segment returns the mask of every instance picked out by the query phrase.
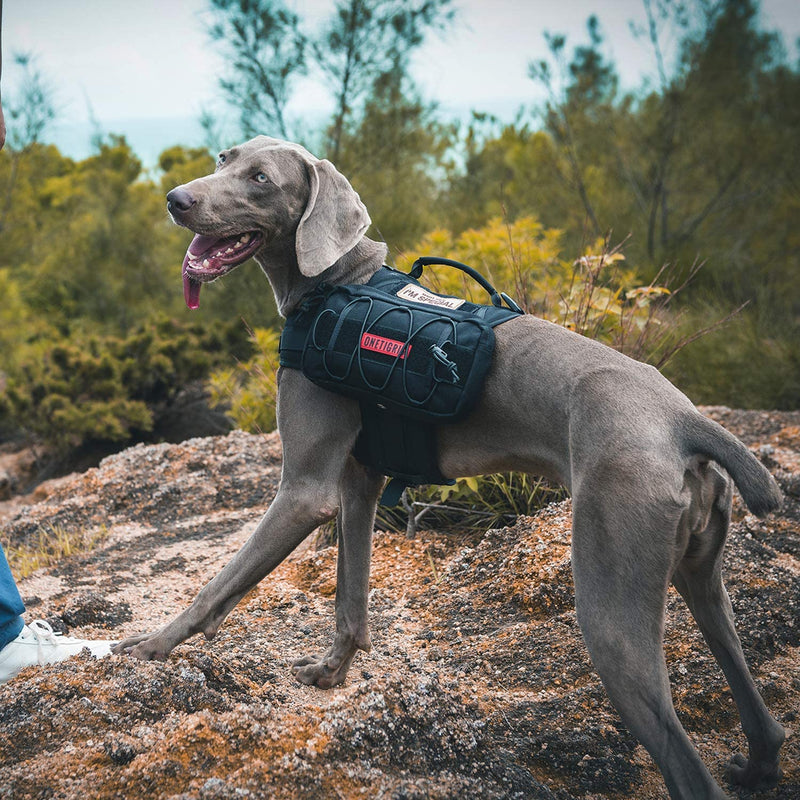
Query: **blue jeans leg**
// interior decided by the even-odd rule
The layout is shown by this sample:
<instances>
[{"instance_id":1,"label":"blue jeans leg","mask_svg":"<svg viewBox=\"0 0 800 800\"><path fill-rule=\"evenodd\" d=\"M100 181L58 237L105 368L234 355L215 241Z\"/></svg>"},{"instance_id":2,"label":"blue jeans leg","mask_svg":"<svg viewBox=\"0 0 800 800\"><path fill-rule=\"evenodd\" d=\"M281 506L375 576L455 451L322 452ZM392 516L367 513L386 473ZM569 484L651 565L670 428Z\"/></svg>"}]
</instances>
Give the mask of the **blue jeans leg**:
<instances>
[{"instance_id":1,"label":"blue jeans leg","mask_svg":"<svg viewBox=\"0 0 800 800\"><path fill-rule=\"evenodd\" d=\"M22 615L25 609L6 558L0 545L0 649L17 637L22 629L23 625Z\"/></svg>"}]
</instances>

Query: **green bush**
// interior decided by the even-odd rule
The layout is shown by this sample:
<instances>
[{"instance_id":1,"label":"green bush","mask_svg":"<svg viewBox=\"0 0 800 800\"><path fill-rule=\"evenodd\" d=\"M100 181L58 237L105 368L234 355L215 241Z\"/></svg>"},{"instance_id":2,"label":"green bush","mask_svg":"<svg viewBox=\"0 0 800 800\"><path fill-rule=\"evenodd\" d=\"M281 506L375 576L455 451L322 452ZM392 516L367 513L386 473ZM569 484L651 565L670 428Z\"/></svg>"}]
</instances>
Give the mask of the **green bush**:
<instances>
[{"instance_id":1,"label":"green bush","mask_svg":"<svg viewBox=\"0 0 800 800\"><path fill-rule=\"evenodd\" d=\"M210 377L211 405L228 409L228 414L238 427L249 432L270 432L276 427L277 375L279 363L278 349L280 334L274 330L259 328L249 332L254 351L252 357L233 366L217 369Z\"/></svg>"},{"instance_id":2,"label":"green bush","mask_svg":"<svg viewBox=\"0 0 800 800\"><path fill-rule=\"evenodd\" d=\"M800 408L800 324L793 325L782 316L775 320L766 318L755 309L747 308L718 330L711 333L677 354L665 369L665 374L697 404L721 404L736 408L774 408L788 410ZM708 303L691 311L687 318L690 325L701 326L709 317L720 316L716 304Z\"/></svg>"},{"instance_id":3,"label":"green bush","mask_svg":"<svg viewBox=\"0 0 800 800\"><path fill-rule=\"evenodd\" d=\"M486 275L496 288L512 296L526 312L542 317L583 335L602 342L636 359L661 366L683 345L683 327L669 308L673 298L670 276L661 271L651 283L642 283L635 271L626 265L623 253L600 238L576 260L564 258L561 230L544 228L535 217L526 216L509 223L498 216L481 228L467 230L456 236L445 230L436 230L426 235L415 249L399 259L398 268L409 269L418 254L433 254L457 260L475 267ZM445 267L426 269L424 280L438 291L465 297L475 302L488 302L487 294L477 283L460 271Z\"/></svg>"},{"instance_id":4,"label":"green bush","mask_svg":"<svg viewBox=\"0 0 800 800\"><path fill-rule=\"evenodd\" d=\"M213 368L228 359L231 352L245 358L249 353L249 344L240 325L217 326L209 330L198 324L185 324L166 319L140 325L125 337L77 332L56 342L45 338L29 344L31 358L21 359L22 365L9 376L0 402L6 424L31 434L61 454L91 442L123 442L135 438L145 438L153 428L156 409L168 403L190 382L206 379Z\"/></svg>"},{"instance_id":5,"label":"green bush","mask_svg":"<svg viewBox=\"0 0 800 800\"><path fill-rule=\"evenodd\" d=\"M517 516L530 516L549 503L564 499L567 495L565 490L554 487L543 479L519 472L511 472L460 478L452 485L419 487L405 492L400 505L394 508L379 507L376 521L378 526L389 530L404 531L411 537L422 527L453 533L466 533L513 524Z\"/></svg>"}]
</instances>

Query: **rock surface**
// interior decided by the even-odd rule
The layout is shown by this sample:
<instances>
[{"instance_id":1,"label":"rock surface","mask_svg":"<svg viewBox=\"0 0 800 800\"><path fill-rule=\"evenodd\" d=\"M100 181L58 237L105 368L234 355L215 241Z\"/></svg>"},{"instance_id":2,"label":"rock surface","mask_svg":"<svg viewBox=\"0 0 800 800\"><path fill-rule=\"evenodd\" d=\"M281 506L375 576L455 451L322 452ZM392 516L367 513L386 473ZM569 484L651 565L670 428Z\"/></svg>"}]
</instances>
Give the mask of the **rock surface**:
<instances>
[{"instance_id":1,"label":"rock surface","mask_svg":"<svg viewBox=\"0 0 800 800\"><path fill-rule=\"evenodd\" d=\"M332 637L336 550L315 551L308 542L238 605L213 641L190 639L165 663L144 663L118 656L96 662L86 653L66 663L27 670L0 689L0 798L373 798L573 798L667 798L659 773L610 705L588 658L575 618L569 553L571 510L568 500L481 537L460 540L430 531L411 541L397 534L376 533L370 601L374 651L357 656L345 685L326 692L296 684L288 669L293 658L325 649ZM161 625L182 608L243 542L274 495L280 474L279 438L235 433L171 445L139 446L105 459L98 468L42 485L33 496L7 506L3 541L20 544L48 525L104 534L97 547L19 582L31 618L42 617L73 635L118 638ZM775 474L787 496L782 511L763 522L747 514L738 498L725 561L725 574L746 656L767 703L789 733L783 752L784 779L776 790L739 797L791 800L800 797L800 738L797 733L800 702L800 413L744 412L712 407L705 411L743 438ZM669 593L666 650L677 711L707 765L724 786L724 764L745 744L728 687L678 595Z\"/></svg>"}]
</instances>

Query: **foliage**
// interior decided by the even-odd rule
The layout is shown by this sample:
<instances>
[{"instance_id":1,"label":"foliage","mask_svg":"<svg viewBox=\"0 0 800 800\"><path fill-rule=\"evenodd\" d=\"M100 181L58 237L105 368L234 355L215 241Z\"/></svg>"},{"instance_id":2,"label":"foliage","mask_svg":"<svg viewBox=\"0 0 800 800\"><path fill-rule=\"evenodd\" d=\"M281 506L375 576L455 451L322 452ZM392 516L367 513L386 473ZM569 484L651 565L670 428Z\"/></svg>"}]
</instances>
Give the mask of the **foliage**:
<instances>
[{"instance_id":1,"label":"foliage","mask_svg":"<svg viewBox=\"0 0 800 800\"><path fill-rule=\"evenodd\" d=\"M518 516L530 516L549 503L564 499L566 491L550 486L545 480L520 472L511 472L460 478L452 485L420 487L406 490L400 507L390 508L379 507L376 522L378 527L388 530L405 531L410 538L422 527L453 533L480 531L512 524Z\"/></svg>"},{"instance_id":2,"label":"foliage","mask_svg":"<svg viewBox=\"0 0 800 800\"><path fill-rule=\"evenodd\" d=\"M771 319L769 335L776 361L786 358L783 370L789 375L800 307L800 253L796 223L800 164L794 156L800 128L800 69L788 60L777 35L760 29L757 0L723 0L700 4L646 2L650 22L642 33L650 41L657 66L657 78L634 93L622 93L597 20L589 20L588 43L570 49L564 36L547 35L548 57L532 64L531 75L548 95L537 114L493 130L476 119L466 135L464 169L452 172L442 211L453 232L482 226L501 214L513 222L531 214L546 228L560 228L564 253L582 253L600 235L626 239L625 254L648 284L669 263L677 285L699 260L705 265L672 309L683 308L687 322L703 323L704 297L712 294L717 317L749 301L751 307L727 329L734 332L714 354L714 376L702 379L705 348L693 347L682 353L678 382L693 398L714 396L717 402L735 404L746 396L748 404L765 407L786 403L792 394L770 377L772 358L751 360L748 327L765 330L759 319ZM757 375L764 370L761 388L739 393L725 375ZM678 57L669 63L660 44L669 37L679 42Z\"/></svg>"},{"instance_id":3,"label":"foliage","mask_svg":"<svg viewBox=\"0 0 800 800\"><path fill-rule=\"evenodd\" d=\"M347 125L358 113L359 103L392 75L398 85L407 77L410 54L423 43L427 29L443 27L454 19L449 0L337 0L334 14L319 40L312 44L317 63L330 84L335 100L334 116L328 130L328 153L334 161L338 162Z\"/></svg>"},{"instance_id":4,"label":"foliage","mask_svg":"<svg viewBox=\"0 0 800 800\"><path fill-rule=\"evenodd\" d=\"M456 236L442 229L429 233L411 253L404 254L397 266L408 270L418 254L435 254L460 261L479 269L497 289L511 295L525 311L550 320L580 334L607 344L634 358L661 366L691 338L679 322L679 315L668 313L668 307L677 291L653 281L642 285L633 269L625 268L625 259L619 248L609 248L608 243L598 239L590 252L574 261L564 259L561 253L563 233L555 229L546 229L533 217L521 217L512 223L495 218L482 228L467 230ZM429 268L425 275L434 290L465 297L475 302L489 302L485 291L463 272L447 267ZM673 277L662 272L657 277L671 283Z\"/></svg>"},{"instance_id":5,"label":"foliage","mask_svg":"<svg viewBox=\"0 0 800 800\"><path fill-rule=\"evenodd\" d=\"M327 127L325 148L328 156L338 163L348 131L359 127L368 99L381 91L375 89L392 75L401 83L407 80L410 54L421 45L428 31L444 28L455 17L448 0L337 0L330 17L318 33L311 35L303 31L303 21L280 0L209 0L214 19L208 34L228 54L229 72L220 82L226 102L238 112L241 134L249 137L261 132L297 140L302 137L298 125L290 125L285 113L296 79L306 73L311 62L328 87L334 104L333 115ZM211 138L215 136L215 119L206 111L201 122Z\"/></svg>"},{"instance_id":6,"label":"foliage","mask_svg":"<svg viewBox=\"0 0 800 800\"><path fill-rule=\"evenodd\" d=\"M0 269L5 268L16 284L25 306L53 327L62 329L72 320L81 319L119 333L150 316L154 307L167 312L180 310L179 267L183 257L182 235L165 215L163 198L151 182L141 180L141 164L124 140L115 136L110 143L102 143L96 154L78 163L62 156L51 146L33 145L20 155L0 154L0 194L6 193L5 211L0 218L3 246L0 250ZM169 273L164 267L166 263L176 265Z\"/></svg>"},{"instance_id":7,"label":"foliage","mask_svg":"<svg viewBox=\"0 0 800 800\"><path fill-rule=\"evenodd\" d=\"M275 330L257 328L249 333L254 352L248 360L237 363L235 367L224 367L215 371L210 378L211 401L214 406L226 408L235 425L244 430L254 432L268 432L274 430L276 423L277 376L279 364L278 348L280 336Z\"/></svg>"},{"instance_id":8,"label":"foliage","mask_svg":"<svg viewBox=\"0 0 800 800\"><path fill-rule=\"evenodd\" d=\"M445 229L436 229L424 236L416 245L397 260L397 268L408 270L419 255L434 255L455 259L478 269L500 290L509 293L527 312L545 314L551 310L558 297L559 289L569 281L570 264L561 257L562 233L559 229L545 229L535 217L525 216L511 222L495 216L481 227L464 231L456 235ZM430 268L423 274L434 290L458 295L480 303L488 302L488 297L483 289L463 272L448 267Z\"/></svg>"},{"instance_id":9,"label":"foliage","mask_svg":"<svg viewBox=\"0 0 800 800\"><path fill-rule=\"evenodd\" d=\"M156 413L174 398L186 384L207 378L210 370L232 351L246 354L247 348L235 326L209 330L199 325L184 325L165 318L139 327L124 337L77 333L57 342L47 339L28 344L28 355L8 378L4 395L0 400L0 412L18 427L33 434L62 454L91 442L127 441L133 438L144 438L153 429Z\"/></svg>"},{"instance_id":10,"label":"foliage","mask_svg":"<svg viewBox=\"0 0 800 800\"><path fill-rule=\"evenodd\" d=\"M613 229L621 237L632 234L626 250L630 258L651 276L665 263L693 263L699 254L707 262L698 284L722 292L734 305L746 301L766 284L778 304L800 302L792 276L800 265L785 215L796 209L797 160L791 156L799 127L800 73L784 60L776 36L758 30L757 4L751 0L726 0L710 5L712 13L669 23L677 29L661 33L681 37L681 54L671 74L662 63L659 90L647 86L638 94L620 94L613 65L606 56L601 27L595 19L589 22L589 44L576 47L570 58L564 36L548 35L549 57L531 65L531 76L547 90L547 100L539 110L541 124L525 119L481 140L474 126L467 137L465 171L452 174L448 214L465 226L480 226L504 207L512 220L521 214L535 214L545 226L563 229L568 252L579 252L597 236ZM659 34L653 33L654 46L659 54Z\"/></svg>"},{"instance_id":11,"label":"foliage","mask_svg":"<svg viewBox=\"0 0 800 800\"><path fill-rule=\"evenodd\" d=\"M173 225L165 213L163 191L209 170L214 160L203 150L174 147L161 154L162 186L143 178L141 166L122 137L99 142L96 154L78 163L61 155L55 147L33 143L24 150L0 152L0 286L5 300L0 307L0 392L3 432L12 434L15 427L48 441L62 451L98 439L126 442L131 437L147 437L153 426L158 403L168 402L188 381L204 379L211 368L235 355L250 354L236 312L247 314L254 323L268 324L278 318L262 270L242 268L243 279L208 292L205 317L194 326L158 321L159 313L186 320L180 281L180 266L190 233ZM130 349L139 347L138 360L132 373ZM152 343L142 343L143 331L151 331ZM210 318L217 327L202 333ZM258 278L258 293L247 284ZM160 398L151 392L160 385Z\"/></svg>"},{"instance_id":12,"label":"foliage","mask_svg":"<svg viewBox=\"0 0 800 800\"><path fill-rule=\"evenodd\" d=\"M220 86L228 103L238 111L242 133L248 138L267 131L283 138L289 138L286 109L294 80L305 72L306 37L300 32L298 16L287 8L281 0L209 0L215 15L215 21L208 31L212 40L221 44L228 55L230 76L220 79Z\"/></svg>"},{"instance_id":13,"label":"foliage","mask_svg":"<svg viewBox=\"0 0 800 800\"><path fill-rule=\"evenodd\" d=\"M180 316L188 315L182 300L180 267L192 233L173 224L166 213L164 194L175 186L212 171L214 160L204 149L173 147L162 152L159 164L162 173L157 183L144 177L141 164L123 138L114 137L99 143L97 153L78 163L61 155L55 147L37 144L20 153L0 151L0 269L20 308L18 332L24 339L23 317L34 317L33 327L47 326L61 333L78 319L83 327L122 335L157 312ZM203 319L228 321L243 315L251 325L270 325L278 318L263 272L252 263L238 268L236 279L207 288ZM6 351L5 357L14 360L14 351Z\"/></svg>"},{"instance_id":14,"label":"foliage","mask_svg":"<svg viewBox=\"0 0 800 800\"><path fill-rule=\"evenodd\" d=\"M374 236L389 243L393 251L399 251L417 241L430 229L438 214L439 178L444 178L441 166L453 141L453 127L437 122L432 107L425 104L403 75L392 72L376 82L373 93L366 102L363 114L355 128L348 127L341 136L340 154L336 164L358 191L370 212L374 227Z\"/></svg>"},{"instance_id":15,"label":"foliage","mask_svg":"<svg viewBox=\"0 0 800 800\"><path fill-rule=\"evenodd\" d=\"M759 313L759 306L745 309L736 322L693 343L692 347L677 354L665 369L665 374L685 391L693 402L701 404L723 404L736 408L763 408L767 397L770 408L793 410L800 408L800 324L770 317L768 305L765 313ZM719 299L699 304L687 313L687 326L702 325L710 316L721 313Z\"/></svg>"},{"instance_id":16,"label":"foliage","mask_svg":"<svg viewBox=\"0 0 800 800\"><path fill-rule=\"evenodd\" d=\"M158 165L161 172L160 185L162 194L166 195L169 191L179 185L187 183L196 178L213 172L215 165L215 158L204 148L188 148L180 146L173 146L163 151L159 157Z\"/></svg>"},{"instance_id":17,"label":"foliage","mask_svg":"<svg viewBox=\"0 0 800 800\"><path fill-rule=\"evenodd\" d=\"M47 128L56 118L58 114L54 99L54 90L43 74L36 66L36 60L31 53L16 53L13 60L23 73L19 90L19 96L14 98L8 106L11 135L7 144L14 151L21 151L33 144L40 142Z\"/></svg>"}]
</instances>

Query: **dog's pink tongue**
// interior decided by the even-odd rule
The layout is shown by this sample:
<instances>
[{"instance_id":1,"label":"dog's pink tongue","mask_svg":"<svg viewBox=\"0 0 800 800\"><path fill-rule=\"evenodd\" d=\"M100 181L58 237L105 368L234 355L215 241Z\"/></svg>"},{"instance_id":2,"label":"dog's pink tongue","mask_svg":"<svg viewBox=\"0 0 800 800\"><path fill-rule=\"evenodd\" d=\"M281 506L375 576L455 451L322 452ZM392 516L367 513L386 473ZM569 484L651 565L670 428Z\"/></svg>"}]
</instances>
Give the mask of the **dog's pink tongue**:
<instances>
[{"instance_id":1,"label":"dog's pink tongue","mask_svg":"<svg viewBox=\"0 0 800 800\"><path fill-rule=\"evenodd\" d=\"M199 301L201 286L201 282L195 280L186 273L186 267L189 261L190 254L195 256L199 256L211 247L217 238L198 234L194 237L187 250L182 267L182 272L185 302L188 308L196 310L199 306Z\"/></svg>"},{"instance_id":2,"label":"dog's pink tongue","mask_svg":"<svg viewBox=\"0 0 800 800\"><path fill-rule=\"evenodd\" d=\"M184 271L183 276L184 296L186 304L189 309L195 309L199 308L199 302L201 283L191 278Z\"/></svg>"}]
</instances>

